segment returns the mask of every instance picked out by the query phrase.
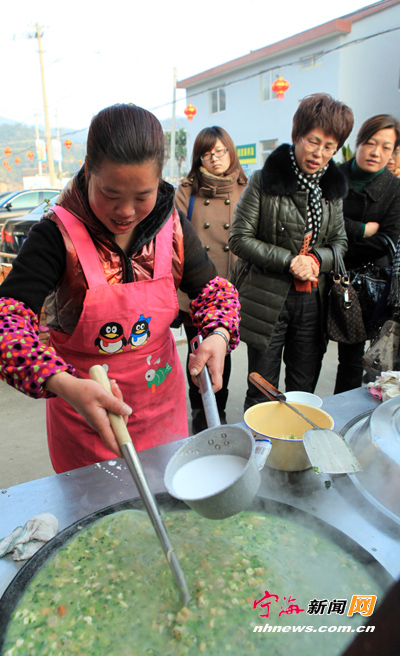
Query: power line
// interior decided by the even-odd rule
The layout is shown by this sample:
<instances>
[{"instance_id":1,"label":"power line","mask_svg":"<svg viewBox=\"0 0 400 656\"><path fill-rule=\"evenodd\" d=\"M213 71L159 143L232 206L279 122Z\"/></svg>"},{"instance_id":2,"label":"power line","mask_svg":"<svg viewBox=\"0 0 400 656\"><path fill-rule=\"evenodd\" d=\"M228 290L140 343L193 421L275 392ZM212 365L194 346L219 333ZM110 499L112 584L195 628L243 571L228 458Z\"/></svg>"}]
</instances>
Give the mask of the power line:
<instances>
[{"instance_id":1,"label":"power line","mask_svg":"<svg viewBox=\"0 0 400 656\"><path fill-rule=\"evenodd\" d=\"M304 58L298 58L290 62L276 63L271 66L228 82L219 83L214 86L207 87L206 89L194 93L190 93L190 99L194 98L222 87L225 88L242 82L277 69L299 65ZM347 47L354 46L374 38L392 33L400 30L400 26L396 27L353 40L329 49L317 53L323 57ZM165 103L149 108L149 112L164 108L185 100L181 98L174 101L169 101ZM88 126L83 128L63 133L60 138L74 135L88 130ZM61 101L56 101L51 105L55 104ZM66 96L63 100L72 96Z\"/></svg>"},{"instance_id":2,"label":"power line","mask_svg":"<svg viewBox=\"0 0 400 656\"><path fill-rule=\"evenodd\" d=\"M300 64L303 58L299 58L293 61L284 63L276 63L272 66L229 82L219 83L216 85L195 93L190 93L190 97L191 99L222 87L226 88L227 87L253 78L276 69L298 65ZM322 57L330 54L334 52L353 45L358 44L376 37L400 30L400 27L396 27L360 38L318 53ZM170 101L168 102L149 109L152 111L165 107L173 103Z\"/></svg>"}]
</instances>

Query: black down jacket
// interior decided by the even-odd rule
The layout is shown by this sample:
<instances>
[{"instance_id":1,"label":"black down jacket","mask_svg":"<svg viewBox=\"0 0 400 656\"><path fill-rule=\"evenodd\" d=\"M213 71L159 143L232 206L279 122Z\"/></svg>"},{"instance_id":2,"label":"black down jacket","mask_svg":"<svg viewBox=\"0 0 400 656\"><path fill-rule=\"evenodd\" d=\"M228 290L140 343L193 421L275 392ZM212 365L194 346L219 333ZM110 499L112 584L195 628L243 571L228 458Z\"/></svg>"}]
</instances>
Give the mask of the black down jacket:
<instances>
[{"instance_id":1,"label":"black down jacket","mask_svg":"<svg viewBox=\"0 0 400 656\"><path fill-rule=\"evenodd\" d=\"M262 170L255 172L236 206L229 244L233 253L239 257L229 278L239 289L241 308L240 336L243 341L262 352L267 350L276 323L294 278L289 272L290 260L299 253L305 235L308 191L298 191L297 179L290 161L289 144L283 144L270 155ZM319 290L323 313L326 294L326 274L332 270L334 256L327 244L335 244L342 255L346 252L347 242L342 209L342 198L347 194L347 184L344 175L340 172L335 163L331 161L326 172L321 179L323 217L318 238L312 250L320 262Z\"/></svg>"},{"instance_id":2,"label":"black down jacket","mask_svg":"<svg viewBox=\"0 0 400 656\"><path fill-rule=\"evenodd\" d=\"M354 190L351 175L352 159L340 166L340 171L345 175L349 188L348 194L343 204L344 218L349 245L345 260L346 266L351 269L370 262L386 266L391 266L391 260L389 248L382 236L384 234L390 238L396 247L400 232L400 179L396 178L387 168L361 191ZM359 237L360 225L370 222L379 222L379 229L377 233L369 237L364 237L363 231Z\"/></svg>"}]
</instances>

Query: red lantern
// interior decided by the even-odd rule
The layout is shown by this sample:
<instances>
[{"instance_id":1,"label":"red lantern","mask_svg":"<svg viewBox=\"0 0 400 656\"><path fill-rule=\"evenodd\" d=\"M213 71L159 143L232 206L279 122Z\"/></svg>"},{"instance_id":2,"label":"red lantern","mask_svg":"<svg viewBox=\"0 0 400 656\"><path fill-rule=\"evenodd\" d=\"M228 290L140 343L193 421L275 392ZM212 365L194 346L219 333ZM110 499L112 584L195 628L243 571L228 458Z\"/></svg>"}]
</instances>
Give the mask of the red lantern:
<instances>
[{"instance_id":1,"label":"red lantern","mask_svg":"<svg viewBox=\"0 0 400 656\"><path fill-rule=\"evenodd\" d=\"M68 139L67 138L64 142L64 144L66 147L68 151L69 151L72 145L72 141Z\"/></svg>"},{"instance_id":2,"label":"red lantern","mask_svg":"<svg viewBox=\"0 0 400 656\"><path fill-rule=\"evenodd\" d=\"M192 122L193 118L197 112L197 109L191 104L190 104L185 108L184 113L187 117L190 122L191 120Z\"/></svg>"},{"instance_id":3,"label":"red lantern","mask_svg":"<svg viewBox=\"0 0 400 656\"><path fill-rule=\"evenodd\" d=\"M281 100L283 100L285 92L287 91L290 85L289 84L284 78L280 77L278 77L272 85L271 88L274 93L276 93L276 97Z\"/></svg>"},{"instance_id":4,"label":"red lantern","mask_svg":"<svg viewBox=\"0 0 400 656\"><path fill-rule=\"evenodd\" d=\"M10 165L9 164L8 160L4 160L3 163L3 164L6 168Z\"/></svg>"},{"instance_id":5,"label":"red lantern","mask_svg":"<svg viewBox=\"0 0 400 656\"><path fill-rule=\"evenodd\" d=\"M27 155L31 162L32 162L32 161L34 157L34 153L31 151L30 150L27 154Z\"/></svg>"},{"instance_id":6,"label":"red lantern","mask_svg":"<svg viewBox=\"0 0 400 656\"><path fill-rule=\"evenodd\" d=\"M7 167L8 171L11 171L11 166L9 166Z\"/></svg>"},{"instance_id":7,"label":"red lantern","mask_svg":"<svg viewBox=\"0 0 400 656\"><path fill-rule=\"evenodd\" d=\"M8 146L4 149L4 152L8 158L11 155L12 151Z\"/></svg>"},{"instance_id":8,"label":"red lantern","mask_svg":"<svg viewBox=\"0 0 400 656\"><path fill-rule=\"evenodd\" d=\"M18 167L20 164L21 160L17 155L14 160Z\"/></svg>"}]
</instances>

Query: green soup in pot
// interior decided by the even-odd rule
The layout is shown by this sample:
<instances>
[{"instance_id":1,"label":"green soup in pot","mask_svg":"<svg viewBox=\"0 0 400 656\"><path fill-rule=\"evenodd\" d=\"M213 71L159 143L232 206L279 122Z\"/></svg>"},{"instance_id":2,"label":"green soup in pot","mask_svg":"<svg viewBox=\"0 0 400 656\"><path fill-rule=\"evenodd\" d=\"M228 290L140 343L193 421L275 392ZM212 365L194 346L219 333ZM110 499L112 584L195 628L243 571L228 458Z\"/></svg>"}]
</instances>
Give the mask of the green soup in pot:
<instances>
[{"instance_id":1,"label":"green soup in pot","mask_svg":"<svg viewBox=\"0 0 400 656\"><path fill-rule=\"evenodd\" d=\"M374 595L381 599L382 591L360 563L335 544L298 523L272 515L247 512L219 521L210 521L190 511L174 511L163 516L188 584L192 600L187 608L181 609L178 590L147 514L137 510L124 510L104 517L79 532L44 565L29 585L15 610L7 631L3 656L45 656L49 655L106 656L180 656L204 653L213 656L266 653L270 656L322 654L326 656L337 656L356 634L355 629L366 621L360 613L346 616L353 595ZM335 612L307 613L312 600L348 600L345 611L342 615ZM336 626L351 627L344 632L331 629Z\"/></svg>"}]
</instances>

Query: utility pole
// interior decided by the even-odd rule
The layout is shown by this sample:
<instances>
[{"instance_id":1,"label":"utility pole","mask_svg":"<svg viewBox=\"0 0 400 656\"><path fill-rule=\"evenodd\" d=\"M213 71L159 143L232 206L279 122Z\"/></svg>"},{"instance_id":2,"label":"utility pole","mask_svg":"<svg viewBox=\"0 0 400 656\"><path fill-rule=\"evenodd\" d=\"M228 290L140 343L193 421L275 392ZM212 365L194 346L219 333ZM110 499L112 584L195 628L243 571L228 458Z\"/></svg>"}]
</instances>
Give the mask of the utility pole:
<instances>
[{"instance_id":1,"label":"utility pole","mask_svg":"<svg viewBox=\"0 0 400 656\"><path fill-rule=\"evenodd\" d=\"M51 187L55 187L55 177L53 156L52 147L52 142L50 125L48 111L45 83L41 38L42 34L40 25L36 23L36 32L34 36L38 41L38 47L42 82L43 102L44 108L45 128L47 152L48 163Z\"/></svg>"},{"instance_id":2,"label":"utility pole","mask_svg":"<svg viewBox=\"0 0 400 656\"><path fill-rule=\"evenodd\" d=\"M62 178L62 162L60 158L58 161L58 175L61 186ZM56 108L56 115L55 113L56 119L56 129L57 139L58 143L60 141L59 132L58 113L58 110ZM61 158L61 146L60 149L60 155L59 155Z\"/></svg>"},{"instance_id":3,"label":"utility pole","mask_svg":"<svg viewBox=\"0 0 400 656\"><path fill-rule=\"evenodd\" d=\"M171 138L170 161L170 171L171 183L175 182L174 181L175 173L175 139L176 129L175 125L176 105L176 92L177 70L174 66L173 91L172 115L171 132Z\"/></svg>"},{"instance_id":4,"label":"utility pole","mask_svg":"<svg viewBox=\"0 0 400 656\"><path fill-rule=\"evenodd\" d=\"M36 134L36 139L38 142L39 138L38 119L38 116L36 110L35 111L35 116ZM38 160L38 166L39 176L42 177L42 162ZM39 183L42 184L42 182Z\"/></svg>"}]
</instances>

